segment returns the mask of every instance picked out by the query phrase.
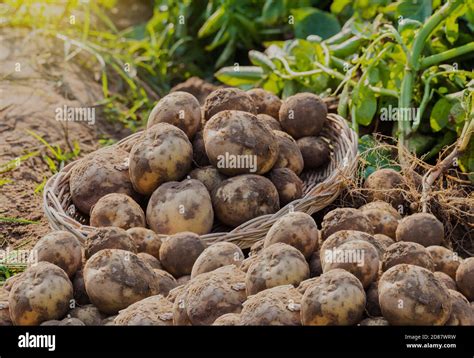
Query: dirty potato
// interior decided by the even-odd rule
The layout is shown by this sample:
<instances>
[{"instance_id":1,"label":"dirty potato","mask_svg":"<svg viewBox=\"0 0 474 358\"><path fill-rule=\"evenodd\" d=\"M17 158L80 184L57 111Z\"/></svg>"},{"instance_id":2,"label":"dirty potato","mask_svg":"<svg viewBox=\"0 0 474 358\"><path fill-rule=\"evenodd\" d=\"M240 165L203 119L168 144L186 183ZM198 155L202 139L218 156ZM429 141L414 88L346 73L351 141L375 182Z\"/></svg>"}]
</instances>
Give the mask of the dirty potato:
<instances>
[{"instance_id":1,"label":"dirty potato","mask_svg":"<svg viewBox=\"0 0 474 358\"><path fill-rule=\"evenodd\" d=\"M210 120L217 113L227 110L235 110L257 114L257 112L255 104L251 97L244 91L237 88L220 88L210 93L205 100L204 109L204 116L206 121Z\"/></svg>"},{"instance_id":2,"label":"dirty potato","mask_svg":"<svg viewBox=\"0 0 474 358\"><path fill-rule=\"evenodd\" d=\"M459 290L469 301L474 301L474 258L472 257L463 260L459 266L456 272L456 283Z\"/></svg>"},{"instance_id":3,"label":"dirty potato","mask_svg":"<svg viewBox=\"0 0 474 358\"><path fill-rule=\"evenodd\" d=\"M452 307L449 292L445 285L436 278L431 271L419 266L407 264L400 264L392 267L381 276L378 287L379 293L379 301L383 317L387 319L391 325L444 325L451 315Z\"/></svg>"},{"instance_id":4,"label":"dirty potato","mask_svg":"<svg viewBox=\"0 0 474 358\"><path fill-rule=\"evenodd\" d=\"M156 295L144 299L134 303L123 310L114 318L114 325L125 326L170 326L173 324L172 319L172 303L162 296L160 295Z\"/></svg>"},{"instance_id":5,"label":"dirty potato","mask_svg":"<svg viewBox=\"0 0 474 358\"><path fill-rule=\"evenodd\" d=\"M299 250L307 260L312 255L314 251L318 250L318 243L319 235L316 223L310 215L302 212L291 212L278 219L272 226L268 232L264 240L264 248L279 242L288 244Z\"/></svg>"},{"instance_id":6,"label":"dirty potato","mask_svg":"<svg viewBox=\"0 0 474 358\"><path fill-rule=\"evenodd\" d=\"M90 303L90 300L87 294L85 287L84 279L83 274L83 268L81 267L75 274L73 280L72 278L73 289L73 293L75 302L80 305L85 305Z\"/></svg>"},{"instance_id":7,"label":"dirty potato","mask_svg":"<svg viewBox=\"0 0 474 358\"><path fill-rule=\"evenodd\" d=\"M277 138L270 128L265 124L257 120L254 114L233 110L227 110L219 113L211 118L205 125L203 135L206 153L212 165L217 168L220 172L226 175L232 176L251 173L258 174L263 174L271 170L277 160L279 151Z\"/></svg>"},{"instance_id":8,"label":"dirty potato","mask_svg":"<svg viewBox=\"0 0 474 358\"><path fill-rule=\"evenodd\" d=\"M279 197L280 207L283 207L294 200L299 199L303 197L303 192L304 184L302 180L295 174L295 172L288 168L276 168L278 169L273 169L269 172L268 176L271 181L275 186L278 192Z\"/></svg>"},{"instance_id":9,"label":"dirty potato","mask_svg":"<svg viewBox=\"0 0 474 358\"><path fill-rule=\"evenodd\" d=\"M278 242L263 249L258 258L250 267L247 272L245 281L247 294L250 295L255 294L268 288L289 284L296 285L309 277L309 267L302 253L297 249L287 244Z\"/></svg>"},{"instance_id":10,"label":"dirty potato","mask_svg":"<svg viewBox=\"0 0 474 358\"><path fill-rule=\"evenodd\" d=\"M137 199L138 197L134 191L129 173L129 153L123 150L116 148L105 148L89 155L76 164L71 171L71 175L69 181L71 197L74 204L82 213L89 215L92 207L102 197L110 193L122 193Z\"/></svg>"},{"instance_id":11,"label":"dirty potato","mask_svg":"<svg viewBox=\"0 0 474 358\"><path fill-rule=\"evenodd\" d=\"M141 253L137 253L137 256L143 261L147 263L154 269L162 269L162 266L159 260L155 257L151 255L144 252L139 252Z\"/></svg>"},{"instance_id":12,"label":"dirty potato","mask_svg":"<svg viewBox=\"0 0 474 358\"><path fill-rule=\"evenodd\" d=\"M152 271L154 271L156 278L158 286L158 289L156 293L164 296L165 298L169 293L170 291L178 286L178 284L175 278L169 273L163 270L159 269L155 269Z\"/></svg>"},{"instance_id":13,"label":"dirty potato","mask_svg":"<svg viewBox=\"0 0 474 358\"><path fill-rule=\"evenodd\" d=\"M450 276L454 281L456 277L456 272L462 260L455 252L444 247L440 246L430 246L426 248L430 255L433 260L435 266L435 270L443 272Z\"/></svg>"},{"instance_id":14,"label":"dirty potato","mask_svg":"<svg viewBox=\"0 0 474 358\"><path fill-rule=\"evenodd\" d=\"M256 118L260 121L266 124L273 130L282 130L281 126L278 120L273 117L266 114L257 114Z\"/></svg>"},{"instance_id":15,"label":"dirty potato","mask_svg":"<svg viewBox=\"0 0 474 358\"><path fill-rule=\"evenodd\" d=\"M247 93L252 99L255 105L257 115L258 114L264 114L270 116L274 118L278 118L280 109L282 102L277 96L272 93L260 88L253 88L255 89L248 90Z\"/></svg>"},{"instance_id":16,"label":"dirty potato","mask_svg":"<svg viewBox=\"0 0 474 358\"><path fill-rule=\"evenodd\" d=\"M368 233L369 234L373 234L373 230L372 225L368 217L362 212L356 209L350 208L336 208L325 215L322 222L321 235L324 242L329 236L338 231L345 230L354 230Z\"/></svg>"},{"instance_id":17,"label":"dirty potato","mask_svg":"<svg viewBox=\"0 0 474 358\"><path fill-rule=\"evenodd\" d=\"M160 237L153 231L145 228L139 227L127 229L127 232L134 242L137 248L137 252L142 253L140 252L146 253L153 256L159 260L159 250L161 246L162 241Z\"/></svg>"},{"instance_id":18,"label":"dirty potato","mask_svg":"<svg viewBox=\"0 0 474 358\"><path fill-rule=\"evenodd\" d=\"M167 123L159 123L147 129L141 141L137 142L133 147L130 154L130 165L129 170L130 176L134 189L141 194L150 195L163 183L169 181L181 180L190 170L193 156L192 145L184 132L178 128Z\"/></svg>"},{"instance_id":19,"label":"dirty potato","mask_svg":"<svg viewBox=\"0 0 474 358\"><path fill-rule=\"evenodd\" d=\"M376 201L366 204L358 209L363 212L369 220L372 226L374 234L382 234L394 239L396 238L396 232L401 215L389 204L385 202L381 201Z\"/></svg>"},{"instance_id":20,"label":"dirty potato","mask_svg":"<svg viewBox=\"0 0 474 358\"><path fill-rule=\"evenodd\" d=\"M383 256L382 263L382 270L386 271L393 266L401 264L409 264L419 266L434 272L434 263L428 251L422 245L412 242L397 242L387 248Z\"/></svg>"},{"instance_id":21,"label":"dirty potato","mask_svg":"<svg viewBox=\"0 0 474 358\"><path fill-rule=\"evenodd\" d=\"M301 304L301 320L303 325L353 325L360 321L364 312L366 301L366 296L361 283L353 274L341 269L335 269L322 274L307 290L302 297Z\"/></svg>"},{"instance_id":22,"label":"dirty potato","mask_svg":"<svg viewBox=\"0 0 474 358\"><path fill-rule=\"evenodd\" d=\"M218 219L223 223L231 227L235 227L249 220L262 215L272 214L279 210L279 199L277 190L270 180L264 177L257 175L250 174L233 177L225 180L214 191L212 195L212 202Z\"/></svg>"},{"instance_id":23,"label":"dirty potato","mask_svg":"<svg viewBox=\"0 0 474 358\"><path fill-rule=\"evenodd\" d=\"M146 216L149 227L158 234L171 235L181 232L188 231L201 235L209 233L212 229L214 214L210 195L203 183L194 179L187 179L181 182L168 182L160 186L151 196L147 207Z\"/></svg>"},{"instance_id":24,"label":"dirty potato","mask_svg":"<svg viewBox=\"0 0 474 358\"><path fill-rule=\"evenodd\" d=\"M201 111L199 101L191 94L186 92L176 91L177 92L172 92L160 99L151 112L148 118L147 125L148 129L159 123L168 123L177 127L183 131L189 138L193 138L200 125L201 119Z\"/></svg>"},{"instance_id":25,"label":"dirty potato","mask_svg":"<svg viewBox=\"0 0 474 358\"><path fill-rule=\"evenodd\" d=\"M226 177L222 174L215 168L211 166L205 166L207 167L197 168L193 170L189 173L189 178L197 180L203 183L209 192L210 193L217 187L219 186Z\"/></svg>"},{"instance_id":26,"label":"dirty potato","mask_svg":"<svg viewBox=\"0 0 474 358\"><path fill-rule=\"evenodd\" d=\"M217 318L212 324L214 326L239 326L240 324L240 314L236 313L227 313Z\"/></svg>"},{"instance_id":27,"label":"dirty potato","mask_svg":"<svg viewBox=\"0 0 474 358\"><path fill-rule=\"evenodd\" d=\"M451 314L448 320L445 325L450 326L474 326L474 311L471 307L470 302L460 293L454 290L450 289L448 291L452 305L452 309Z\"/></svg>"},{"instance_id":28,"label":"dirty potato","mask_svg":"<svg viewBox=\"0 0 474 358\"><path fill-rule=\"evenodd\" d=\"M328 163L330 159L330 149L328 144L326 140L321 137L310 136L301 138L296 141L298 147L301 153L303 158L304 168L311 170L317 169Z\"/></svg>"},{"instance_id":29,"label":"dirty potato","mask_svg":"<svg viewBox=\"0 0 474 358\"><path fill-rule=\"evenodd\" d=\"M101 197L92 208L90 216L90 225L94 227L105 227L112 226L121 228L126 230L133 227L144 227L146 223L145 220L145 215L142 208L130 197L128 195L116 193L112 193Z\"/></svg>"},{"instance_id":30,"label":"dirty potato","mask_svg":"<svg viewBox=\"0 0 474 358\"><path fill-rule=\"evenodd\" d=\"M210 325L219 317L227 313L240 313L242 308L242 303L246 300L245 287L245 274L234 265L219 268L213 271L201 274L189 282L185 302L187 315L192 325Z\"/></svg>"},{"instance_id":31,"label":"dirty potato","mask_svg":"<svg viewBox=\"0 0 474 358\"><path fill-rule=\"evenodd\" d=\"M53 231L40 239L33 248L33 252L35 253L37 261L46 261L55 264L65 271L68 276L71 277L79 270L82 264L82 253L81 244L75 236L69 232L65 231Z\"/></svg>"},{"instance_id":32,"label":"dirty potato","mask_svg":"<svg viewBox=\"0 0 474 358\"><path fill-rule=\"evenodd\" d=\"M386 249L391 245L395 243L395 241L391 238L383 234L376 234L372 236Z\"/></svg>"},{"instance_id":33,"label":"dirty potato","mask_svg":"<svg viewBox=\"0 0 474 358\"><path fill-rule=\"evenodd\" d=\"M44 261L28 268L24 273L22 279L13 286L9 294L8 300L11 318L14 325L38 325L44 321L53 320L57 320L63 318L67 312L73 296L73 287L65 271L59 267L51 263Z\"/></svg>"},{"instance_id":34,"label":"dirty potato","mask_svg":"<svg viewBox=\"0 0 474 358\"><path fill-rule=\"evenodd\" d=\"M317 95L310 93L298 93L298 94L288 97L282 104L279 111L279 120L282 127L286 132L296 139L307 136L315 136L319 135L327 120L327 106Z\"/></svg>"},{"instance_id":35,"label":"dirty potato","mask_svg":"<svg viewBox=\"0 0 474 358\"><path fill-rule=\"evenodd\" d=\"M86 290L91 302L103 313L112 315L134 303L150 296L157 294L159 289L157 280L152 268L146 263L139 259L137 255L129 251L117 249L104 249L93 255L86 263L84 270L84 281Z\"/></svg>"},{"instance_id":36,"label":"dirty potato","mask_svg":"<svg viewBox=\"0 0 474 358\"><path fill-rule=\"evenodd\" d=\"M203 132L202 130L198 132L195 135L192 143L193 153L193 160L195 164L199 167L202 167L210 165L210 162L205 150L205 148L203 136Z\"/></svg>"},{"instance_id":37,"label":"dirty potato","mask_svg":"<svg viewBox=\"0 0 474 358\"><path fill-rule=\"evenodd\" d=\"M105 227L101 228L98 228L89 234L86 239L85 246L85 256L87 259L99 251L105 249L120 249L136 253L137 251L136 245L132 239L125 230L117 227Z\"/></svg>"},{"instance_id":38,"label":"dirty potato","mask_svg":"<svg viewBox=\"0 0 474 358\"><path fill-rule=\"evenodd\" d=\"M279 149L278 156L273 168L288 168L292 170L295 174L300 175L303 170L304 166L303 158L301 153L297 145L295 140L288 134L282 131L274 130L273 133L277 141Z\"/></svg>"},{"instance_id":39,"label":"dirty potato","mask_svg":"<svg viewBox=\"0 0 474 358\"><path fill-rule=\"evenodd\" d=\"M437 271L436 271L433 273L436 278L445 284L448 289L457 290L457 288L455 280L453 279L448 275L443 272Z\"/></svg>"},{"instance_id":40,"label":"dirty potato","mask_svg":"<svg viewBox=\"0 0 474 358\"><path fill-rule=\"evenodd\" d=\"M191 274L192 269L195 262L199 256L206 248L204 243L200 240L199 236L191 232L182 232L177 234L170 236L164 240L161 246L159 255L162 266L175 277L178 277Z\"/></svg>"},{"instance_id":41,"label":"dirty potato","mask_svg":"<svg viewBox=\"0 0 474 358\"><path fill-rule=\"evenodd\" d=\"M249 325L253 326L260 325L268 326L272 325L291 326L297 326L301 325L300 316L300 307L302 295L291 285L284 285L271 288L261 291L256 294L251 296L244 302L242 311L240 315L240 321L241 325Z\"/></svg>"},{"instance_id":42,"label":"dirty potato","mask_svg":"<svg viewBox=\"0 0 474 358\"><path fill-rule=\"evenodd\" d=\"M426 213L418 213L411 215L404 218L400 221L396 231L396 241L404 241L415 242L427 247L441 244L444 238L444 229L443 225L434 215Z\"/></svg>"},{"instance_id":43,"label":"dirty potato","mask_svg":"<svg viewBox=\"0 0 474 358\"><path fill-rule=\"evenodd\" d=\"M209 272L221 267L229 265L235 265L239 267L244 258L242 251L237 245L229 242L218 242L208 247L203 251L201 253L194 263L191 273L191 279L202 273Z\"/></svg>"},{"instance_id":44,"label":"dirty potato","mask_svg":"<svg viewBox=\"0 0 474 358\"><path fill-rule=\"evenodd\" d=\"M398 210L405 202L402 190L407 186L402 175L393 169L386 168L377 170L368 176L363 186L367 189L369 201L381 200L382 201L389 202L392 206Z\"/></svg>"},{"instance_id":45,"label":"dirty potato","mask_svg":"<svg viewBox=\"0 0 474 358\"><path fill-rule=\"evenodd\" d=\"M76 318L83 322L87 326L96 326L100 325L105 316L100 312L98 308L91 304L87 304L89 305L79 306L74 308L68 313L72 318Z\"/></svg>"}]
</instances>

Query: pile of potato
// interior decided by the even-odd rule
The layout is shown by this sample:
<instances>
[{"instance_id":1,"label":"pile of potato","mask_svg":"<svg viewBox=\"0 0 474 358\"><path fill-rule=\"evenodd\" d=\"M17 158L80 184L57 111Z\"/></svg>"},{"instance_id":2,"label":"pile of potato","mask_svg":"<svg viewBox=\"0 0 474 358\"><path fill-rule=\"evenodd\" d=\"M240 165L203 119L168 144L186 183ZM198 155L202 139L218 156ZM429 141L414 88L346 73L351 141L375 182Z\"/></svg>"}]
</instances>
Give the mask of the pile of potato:
<instances>
[{"instance_id":1,"label":"pile of potato","mask_svg":"<svg viewBox=\"0 0 474 358\"><path fill-rule=\"evenodd\" d=\"M338 208L328 212L319 224L308 214L290 211L274 223L263 239L244 251L231 242L223 242L207 245L199 236L210 232L216 219L230 228L263 214L273 213L302 194L302 183L298 176L302 170L318 168L329 159L329 146L319 135L326 119L326 108L316 95L300 94L283 101L262 90L243 91L227 87L210 93L202 110L193 96L178 92L163 98L151 113L147 130L127 149L106 149L91 155L73 169L70 182L72 199L77 208L90 216L90 224L97 227L82 244L69 232L57 231L44 236L34 247L39 261L6 282L9 300L0 303L0 324L29 325L474 325L474 258L462 259L446 246L443 223L429 213L405 214L403 192L406 179L392 169L375 171L365 182L368 202L359 208ZM257 164L254 170L219 164L224 153L235 155L254 155Z\"/></svg>"}]
</instances>

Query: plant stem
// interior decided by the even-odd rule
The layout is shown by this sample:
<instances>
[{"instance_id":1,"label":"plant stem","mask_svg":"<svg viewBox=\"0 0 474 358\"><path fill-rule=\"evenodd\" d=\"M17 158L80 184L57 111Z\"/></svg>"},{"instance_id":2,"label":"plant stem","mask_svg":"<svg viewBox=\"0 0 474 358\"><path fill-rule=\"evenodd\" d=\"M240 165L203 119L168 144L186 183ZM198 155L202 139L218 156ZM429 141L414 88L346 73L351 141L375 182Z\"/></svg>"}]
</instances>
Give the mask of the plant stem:
<instances>
[{"instance_id":1,"label":"plant stem","mask_svg":"<svg viewBox=\"0 0 474 358\"><path fill-rule=\"evenodd\" d=\"M467 43L468 44L439 53L425 58L421 60L420 67L422 69L426 68L439 63L462 55L470 52L474 51L474 42Z\"/></svg>"}]
</instances>

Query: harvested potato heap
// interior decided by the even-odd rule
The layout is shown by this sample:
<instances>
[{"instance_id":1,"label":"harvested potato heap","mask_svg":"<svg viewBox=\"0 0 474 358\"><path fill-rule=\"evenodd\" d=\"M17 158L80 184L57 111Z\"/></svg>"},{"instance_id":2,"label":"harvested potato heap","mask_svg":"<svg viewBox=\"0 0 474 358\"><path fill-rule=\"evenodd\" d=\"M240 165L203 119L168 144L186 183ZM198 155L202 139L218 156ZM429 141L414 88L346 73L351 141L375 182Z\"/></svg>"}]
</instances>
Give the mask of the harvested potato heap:
<instances>
[{"instance_id":1,"label":"harvested potato heap","mask_svg":"<svg viewBox=\"0 0 474 358\"><path fill-rule=\"evenodd\" d=\"M303 196L304 184L300 177L304 170L317 170L325 167L330 158L329 141L321 135L328 121L326 104L317 96L310 93L301 93L283 100L262 89L242 90L235 88L221 88L209 94L202 108L196 98L188 93L177 91L162 98L150 113L145 131L119 148L105 148L89 155L72 169L70 180L71 199L75 207L88 218L90 225L96 227L115 227L125 230L140 228L150 229L160 235L172 235L182 232L192 232L199 235L209 234L214 226L232 228L259 216L277 212L280 208ZM156 249L150 249L149 254L156 256Z\"/></svg>"}]
</instances>

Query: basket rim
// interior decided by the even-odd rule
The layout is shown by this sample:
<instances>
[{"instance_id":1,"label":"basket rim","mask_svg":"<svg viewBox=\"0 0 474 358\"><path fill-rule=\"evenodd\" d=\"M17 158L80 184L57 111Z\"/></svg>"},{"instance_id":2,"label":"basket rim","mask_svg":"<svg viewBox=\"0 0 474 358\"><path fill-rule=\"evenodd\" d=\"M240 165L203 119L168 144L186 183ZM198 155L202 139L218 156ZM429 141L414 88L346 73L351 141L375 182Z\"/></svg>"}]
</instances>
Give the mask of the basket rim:
<instances>
[{"instance_id":1,"label":"basket rim","mask_svg":"<svg viewBox=\"0 0 474 358\"><path fill-rule=\"evenodd\" d=\"M320 182L311 187L302 198L292 201L274 213L256 217L234 228L228 232L215 232L199 236L202 240L208 244L221 241L228 241L233 242L242 248L247 248L264 237L266 233L276 220L289 212L304 212L310 215L326 207L338 197L343 187L344 179L355 175L358 161L358 136L343 117L330 112L327 117L332 125L327 125L337 141L339 151L343 158L331 158L331 160L337 160L335 168ZM64 166L60 171L48 179L45 185L43 193L43 209L51 228L55 230L65 230L70 232L83 243L87 235L98 228L83 224L72 217L75 213L75 207L71 204L66 210L60 198L64 193L64 188L60 190L61 186L67 184L73 167L85 159L90 155L104 149L109 148L119 147L142 135L144 131L139 131L111 145L97 150ZM156 234L161 238L165 238L170 235Z\"/></svg>"}]
</instances>

